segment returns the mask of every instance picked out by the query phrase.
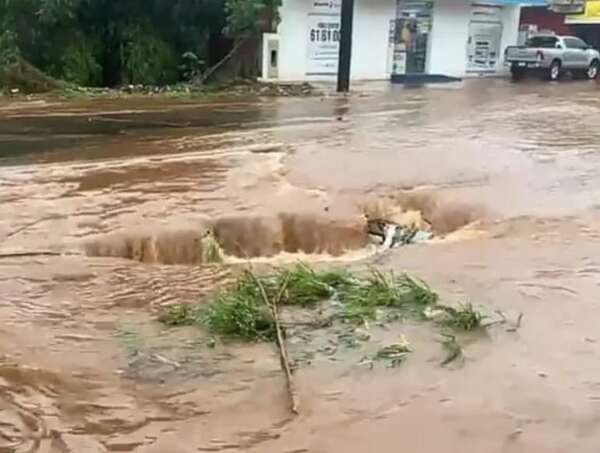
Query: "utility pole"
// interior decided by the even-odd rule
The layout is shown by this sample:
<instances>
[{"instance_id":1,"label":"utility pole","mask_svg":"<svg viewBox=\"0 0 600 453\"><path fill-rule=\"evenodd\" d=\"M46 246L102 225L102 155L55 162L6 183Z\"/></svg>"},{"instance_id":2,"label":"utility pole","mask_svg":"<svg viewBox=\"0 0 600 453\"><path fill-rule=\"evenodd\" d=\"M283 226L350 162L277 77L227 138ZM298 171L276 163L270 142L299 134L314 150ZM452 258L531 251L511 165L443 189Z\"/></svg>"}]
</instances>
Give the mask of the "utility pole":
<instances>
[{"instance_id":1,"label":"utility pole","mask_svg":"<svg viewBox=\"0 0 600 453\"><path fill-rule=\"evenodd\" d=\"M337 90L339 92L348 92L350 87L351 60L352 50L353 21L354 15L354 0L342 0L341 13L341 21L339 55Z\"/></svg>"}]
</instances>

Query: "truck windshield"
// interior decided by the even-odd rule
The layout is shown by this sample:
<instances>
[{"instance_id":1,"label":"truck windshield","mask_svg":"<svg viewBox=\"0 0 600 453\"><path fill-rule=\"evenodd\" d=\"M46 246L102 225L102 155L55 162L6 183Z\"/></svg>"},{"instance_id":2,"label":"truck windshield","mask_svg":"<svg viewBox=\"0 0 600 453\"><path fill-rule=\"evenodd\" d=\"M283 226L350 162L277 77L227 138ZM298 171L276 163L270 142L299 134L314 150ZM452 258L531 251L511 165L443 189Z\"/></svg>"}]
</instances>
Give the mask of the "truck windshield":
<instances>
[{"instance_id":1,"label":"truck windshield","mask_svg":"<svg viewBox=\"0 0 600 453\"><path fill-rule=\"evenodd\" d=\"M552 36L538 36L530 38L527 42L527 47L542 48L555 48L557 42L557 38Z\"/></svg>"}]
</instances>

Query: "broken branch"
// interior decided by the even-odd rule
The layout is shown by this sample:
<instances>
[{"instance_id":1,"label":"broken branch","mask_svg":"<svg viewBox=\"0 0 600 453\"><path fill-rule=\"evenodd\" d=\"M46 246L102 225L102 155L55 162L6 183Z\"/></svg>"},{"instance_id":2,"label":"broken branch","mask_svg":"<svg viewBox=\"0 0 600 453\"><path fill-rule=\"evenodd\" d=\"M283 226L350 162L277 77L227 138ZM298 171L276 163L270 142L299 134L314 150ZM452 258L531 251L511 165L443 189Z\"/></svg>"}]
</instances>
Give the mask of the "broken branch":
<instances>
[{"instance_id":1,"label":"broken branch","mask_svg":"<svg viewBox=\"0 0 600 453\"><path fill-rule=\"evenodd\" d=\"M45 256L46 257L61 256L64 254L57 252L53 252L44 251L40 252L26 252L8 253L0 254L0 259L16 258L31 257L41 257Z\"/></svg>"},{"instance_id":2,"label":"broken branch","mask_svg":"<svg viewBox=\"0 0 600 453\"><path fill-rule=\"evenodd\" d=\"M239 40L234 46L230 52L221 60L202 74L198 81L200 85L204 85L213 74L233 57L237 52L241 46L247 42L249 38L245 38Z\"/></svg>"},{"instance_id":3,"label":"broken branch","mask_svg":"<svg viewBox=\"0 0 600 453\"><path fill-rule=\"evenodd\" d=\"M277 297L270 301L263 284L252 272L251 274L257 285L266 304L270 307L276 330L276 337L280 358L280 363L286 378L288 394L290 399L291 407L291 411L295 414L299 414L299 405L296 388L294 383L282 326L279 319L279 310L278 306L289 283L289 274L280 287Z\"/></svg>"}]
</instances>

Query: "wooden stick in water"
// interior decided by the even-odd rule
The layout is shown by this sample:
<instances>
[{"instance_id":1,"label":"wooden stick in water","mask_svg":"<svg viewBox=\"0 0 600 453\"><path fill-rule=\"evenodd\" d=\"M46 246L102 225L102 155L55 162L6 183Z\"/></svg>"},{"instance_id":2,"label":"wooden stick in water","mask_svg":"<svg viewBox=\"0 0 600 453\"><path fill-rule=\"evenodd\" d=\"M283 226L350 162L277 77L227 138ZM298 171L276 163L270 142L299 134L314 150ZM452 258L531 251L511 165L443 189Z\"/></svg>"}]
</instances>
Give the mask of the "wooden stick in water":
<instances>
[{"instance_id":1,"label":"wooden stick in water","mask_svg":"<svg viewBox=\"0 0 600 453\"><path fill-rule=\"evenodd\" d=\"M277 342L280 358L280 363L286 378L288 394L290 399L291 409L292 413L299 414L299 404L296 387L293 378L283 331L279 318L279 304L288 285L289 281L289 275L283 283L276 298L270 301L262 283L253 273L250 273L260 290L262 296L266 304L270 307L276 330Z\"/></svg>"},{"instance_id":2,"label":"wooden stick in water","mask_svg":"<svg viewBox=\"0 0 600 453\"><path fill-rule=\"evenodd\" d=\"M37 252L27 252L5 253L0 253L0 259L16 258L31 257L40 257L44 256L48 257L55 256L62 256L63 254L58 252L41 251Z\"/></svg>"}]
</instances>

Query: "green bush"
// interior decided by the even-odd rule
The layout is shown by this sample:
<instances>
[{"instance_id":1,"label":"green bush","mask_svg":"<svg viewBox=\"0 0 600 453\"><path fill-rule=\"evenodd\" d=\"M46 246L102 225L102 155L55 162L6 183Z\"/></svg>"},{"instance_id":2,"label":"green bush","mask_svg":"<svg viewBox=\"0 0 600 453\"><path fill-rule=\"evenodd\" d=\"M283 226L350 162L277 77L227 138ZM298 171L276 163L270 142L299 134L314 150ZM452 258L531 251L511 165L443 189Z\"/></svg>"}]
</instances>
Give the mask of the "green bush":
<instances>
[{"instance_id":1,"label":"green bush","mask_svg":"<svg viewBox=\"0 0 600 453\"><path fill-rule=\"evenodd\" d=\"M204 71L207 61L209 37L213 34L227 31L234 40L250 35L258 37L269 21L276 22L279 0L128 0L124 1L90 0L0 0L0 66L25 61L47 74L81 85L104 85L133 84L163 85L193 79Z\"/></svg>"},{"instance_id":2,"label":"green bush","mask_svg":"<svg viewBox=\"0 0 600 453\"><path fill-rule=\"evenodd\" d=\"M0 33L0 66L8 66L14 64L18 62L20 56L20 52L17 43L17 35L13 31L6 27L6 24L3 24L3 29Z\"/></svg>"},{"instance_id":3,"label":"green bush","mask_svg":"<svg viewBox=\"0 0 600 453\"><path fill-rule=\"evenodd\" d=\"M99 45L93 43L84 36L79 36L73 40L63 49L61 49L61 55L54 60L57 61L48 68L48 73L57 78L82 86L97 86L102 84L103 69L98 61Z\"/></svg>"},{"instance_id":4,"label":"green bush","mask_svg":"<svg viewBox=\"0 0 600 453\"><path fill-rule=\"evenodd\" d=\"M173 83L178 80L178 58L174 48L154 34L146 27L139 25L134 25L125 30L121 54L122 74L122 83L154 85Z\"/></svg>"}]
</instances>

